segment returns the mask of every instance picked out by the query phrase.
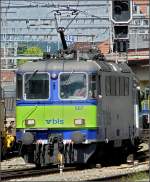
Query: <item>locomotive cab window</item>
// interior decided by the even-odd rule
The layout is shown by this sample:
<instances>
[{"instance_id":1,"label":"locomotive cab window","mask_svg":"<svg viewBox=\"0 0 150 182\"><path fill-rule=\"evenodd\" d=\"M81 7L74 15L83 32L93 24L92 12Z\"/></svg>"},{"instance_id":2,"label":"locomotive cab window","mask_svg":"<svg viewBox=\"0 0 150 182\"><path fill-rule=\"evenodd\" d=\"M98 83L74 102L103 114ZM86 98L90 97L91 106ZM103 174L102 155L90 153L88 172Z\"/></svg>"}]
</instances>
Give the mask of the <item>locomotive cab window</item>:
<instances>
[{"instance_id":1,"label":"locomotive cab window","mask_svg":"<svg viewBox=\"0 0 150 182\"><path fill-rule=\"evenodd\" d=\"M69 99L67 100L72 99L74 100L79 99L85 99L87 96L87 77L85 73L61 73L60 76L59 80L60 82L60 88L59 92L61 100L62 99Z\"/></svg>"},{"instance_id":2,"label":"locomotive cab window","mask_svg":"<svg viewBox=\"0 0 150 182\"><path fill-rule=\"evenodd\" d=\"M33 74L35 73L27 74L29 73L25 74L24 80L24 84L25 98L28 99L34 100L35 99L48 99L49 97L49 74L45 73L37 73Z\"/></svg>"},{"instance_id":3,"label":"locomotive cab window","mask_svg":"<svg viewBox=\"0 0 150 182\"><path fill-rule=\"evenodd\" d=\"M21 74L17 74L17 80L16 84L17 88L16 91L16 95L17 99L21 99L22 97L22 87L23 89L22 80L22 75Z\"/></svg>"}]
</instances>

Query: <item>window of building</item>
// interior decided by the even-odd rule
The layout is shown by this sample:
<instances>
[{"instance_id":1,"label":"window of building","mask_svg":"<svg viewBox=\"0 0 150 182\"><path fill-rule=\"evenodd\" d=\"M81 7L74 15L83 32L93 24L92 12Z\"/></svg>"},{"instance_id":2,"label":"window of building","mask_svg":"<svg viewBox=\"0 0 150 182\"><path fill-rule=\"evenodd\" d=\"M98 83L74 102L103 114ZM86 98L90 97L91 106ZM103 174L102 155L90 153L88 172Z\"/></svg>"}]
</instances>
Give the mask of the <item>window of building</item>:
<instances>
[{"instance_id":1,"label":"window of building","mask_svg":"<svg viewBox=\"0 0 150 182\"><path fill-rule=\"evenodd\" d=\"M133 7L133 14L136 14L137 12L137 5L134 4Z\"/></svg>"},{"instance_id":2,"label":"window of building","mask_svg":"<svg viewBox=\"0 0 150 182\"><path fill-rule=\"evenodd\" d=\"M134 25L138 26L141 25L141 20L140 19L136 19L135 21L134 19Z\"/></svg>"},{"instance_id":3,"label":"window of building","mask_svg":"<svg viewBox=\"0 0 150 182\"><path fill-rule=\"evenodd\" d=\"M149 24L148 20L143 20L143 25L147 25L146 26Z\"/></svg>"}]
</instances>

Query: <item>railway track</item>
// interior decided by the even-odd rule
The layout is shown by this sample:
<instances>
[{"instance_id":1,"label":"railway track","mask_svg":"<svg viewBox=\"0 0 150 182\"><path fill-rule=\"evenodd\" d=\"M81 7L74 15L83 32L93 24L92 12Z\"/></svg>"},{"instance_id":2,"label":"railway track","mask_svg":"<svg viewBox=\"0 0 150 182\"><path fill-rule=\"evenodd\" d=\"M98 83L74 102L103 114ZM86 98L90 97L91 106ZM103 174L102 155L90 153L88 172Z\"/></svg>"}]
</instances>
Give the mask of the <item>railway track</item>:
<instances>
[{"instance_id":1,"label":"railway track","mask_svg":"<svg viewBox=\"0 0 150 182\"><path fill-rule=\"evenodd\" d=\"M21 169L13 170L1 170L0 173L0 179L4 181L6 180L20 178L30 177L33 176L31 177L35 176L39 176L49 174L59 173L60 171L58 167L52 168L44 168L38 169L34 167L34 168ZM75 169L75 167L65 167L63 171L70 171Z\"/></svg>"},{"instance_id":2,"label":"railway track","mask_svg":"<svg viewBox=\"0 0 150 182\"><path fill-rule=\"evenodd\" d=\"M127 177L131 175L133 175L137 173L142 172L148 173L149 171L149 169L148 162L144 162L134 165L128 165L125 167L118 167L114 170L116 171L114 174L110 172L109 173L109 169L111 172L112 168L113 167L102 168L101 167L100 172L97 172L97 176L93 175L91 178L88 171L89 178L83 180L90 181L105 181L109 182L109 181L113 182L120 181L119 179L120 179L123 177ZM48 174L51 175L56 174L60 175L59 176L61 180L61 175L57 174L59 173L59 169L57 168L50 168L52 169L44 168L40 169L30 168L26 169L10 170L5 170L1 171L1 179L2 181L6 181L12 179L24 178L40 176ZM67 172L75 173L74 174L75 176L77 172L77 168L75 167L65 167L64 169L64 173ZM83 173L81 170L81 175L82 177ZM96 169L90 169L93 170L98 170ZM67 173L64 175L67 176ZM142 168L139 167L142 166ZM44 179L44 177L41 178ZM107 169L107 174L106 172ZM79 176L79 173L78 174Z\"/></svg>"},{"instance_id":3,"label":"railway track","mask_svg":"<svg viewBox=\"0 0 150 182\"><path fill-rule=\"evenodd\" d=\"M106 175L105 172L106 168L101 168L98 176L94 176L89 179L85 179L85 180L90 181L108 181L113 180L115 181L121 179L122 177L126 177L130 175L134 175L135 173L144 172L148 173L149 171L148 161L144 162L142 162L137 164L127 165L125 167L119 166L116 169L116 170L115 174L107 172L110 170L111 172L112 168L113 167L107 167L107 171ZM58 167L52 168L46 168L36 169L35 167L33 168L22 169L12 170L2 170L0 173L1 179L2 181L6 181L12 179L24 178L40 176L45 175L51 175L55 174L55 175L59 174L60 170L59 171ZM73 172L75 175L77 171L81 171L82 170L78 170L78 168L73 166L74 167L65 167L63 171L66 172ZM92 169L90 170L96 170L94 169L96 168ZM83 175L82 171L81 173L81 175ZM103 172L104 169L104 174ZM84 170L86 170L85 168Z\"/></svg>"},{"instance_id":4,"label":"railway track","mask_svg":"<svg viewBox=\"0 0 150 182\"><path fill-rule=\"evenodd\" d=\"M0 179L4 181L6 180L13 179L24 178L40 176L45 175L56 174L61 172L61 170L57 167L59 166L53 166L53 168L44 168L38 169L34 167L27 168L21 169L1 170L0 173ZM94 179L94 178L90 181L102 181L117 180L123 177L127 177L129 175L136 174L134 173L141 172L147 172L150 170L146 168L143 171L143 169L140 171L133 170L134 167L145 165L145 166L148 165L149 157L149 150L145 150L147 151L142 151L138 152L138 153L134 160L136 161L138 160L139 162L135 164L135 162L129 164L124 167L119 167L116 169L120 170L124 170L123 174L122 172L118 174L109 176L109 174L104 177L98 178L98 177ZM71 166L67 167L67 165L63 170L64 172L71 171L71 172L79 170L79 168L76 167L78 166ZM85 169L85 165L84 168L81 167L80 170L82 169ZM101 168L102 170L104 169L102 168ZM109 166L108 169L109 171Z\"/></svg>"}]
</instances>

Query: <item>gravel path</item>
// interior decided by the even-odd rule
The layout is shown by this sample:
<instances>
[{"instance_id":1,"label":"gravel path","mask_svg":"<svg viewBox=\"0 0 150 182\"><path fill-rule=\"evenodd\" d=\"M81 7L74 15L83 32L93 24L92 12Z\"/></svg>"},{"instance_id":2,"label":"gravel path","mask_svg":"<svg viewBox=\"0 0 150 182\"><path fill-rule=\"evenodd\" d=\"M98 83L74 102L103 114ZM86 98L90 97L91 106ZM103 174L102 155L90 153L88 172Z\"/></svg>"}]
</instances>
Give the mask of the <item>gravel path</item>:
<instances>
[{"instance_id":1,"label":"gravel path","mask_svg":"<svg viewBox=\"0 0 150 182\"><path fill-rule=\"evenodd\" d=\"M1 170L12 169L17 169L30 167L34 167L36 165L30 164L25 163L24 159L20 157L16 157L14 158L10 158L12 159L5 160L1 162Z\"/></svg>"}]
</instances>

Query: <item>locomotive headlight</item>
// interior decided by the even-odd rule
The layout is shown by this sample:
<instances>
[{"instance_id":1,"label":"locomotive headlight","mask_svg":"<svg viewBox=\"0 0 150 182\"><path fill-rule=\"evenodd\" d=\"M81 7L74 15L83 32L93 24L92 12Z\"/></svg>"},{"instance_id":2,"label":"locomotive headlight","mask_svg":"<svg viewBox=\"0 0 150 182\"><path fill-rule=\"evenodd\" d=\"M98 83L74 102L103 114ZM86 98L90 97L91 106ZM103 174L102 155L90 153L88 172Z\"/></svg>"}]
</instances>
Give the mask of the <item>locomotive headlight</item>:
<instances>
[{"instance_id":1,"label":"locomotive headlight","mask_svg":"<svg viewBox=\"0 0 150 182\"><path fill-rule=\"evenodd\" d=\"M26 120L25 121L25 125L31 126L35 125L35 120L33 119L28 119Z\"/></svg>"},{"instance_id":2,"label":"locomotive headlight","mask_svg":"<svg viewBox=\"0 0 150 182\"><path fill-rule=\"evenodd\" d=\"M85 123L85 119L75 119L74 122L75 125L84 125Z\"/></svg>"},{"instance_id":3,"label":"locomotive headlight","mask_svg":"<svg viewBox=\"0 0 150 182\"><path fill-rule=\"evenodd\" d=\"M58 75L56 73L52 73L51 78L52 79L57 79Z\"/></svg>"}]
</instances>

